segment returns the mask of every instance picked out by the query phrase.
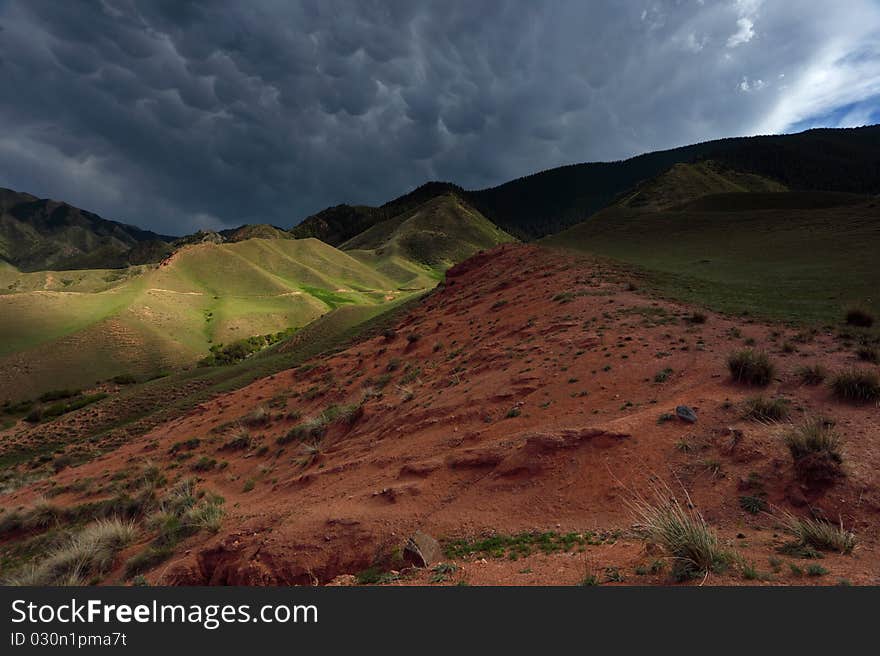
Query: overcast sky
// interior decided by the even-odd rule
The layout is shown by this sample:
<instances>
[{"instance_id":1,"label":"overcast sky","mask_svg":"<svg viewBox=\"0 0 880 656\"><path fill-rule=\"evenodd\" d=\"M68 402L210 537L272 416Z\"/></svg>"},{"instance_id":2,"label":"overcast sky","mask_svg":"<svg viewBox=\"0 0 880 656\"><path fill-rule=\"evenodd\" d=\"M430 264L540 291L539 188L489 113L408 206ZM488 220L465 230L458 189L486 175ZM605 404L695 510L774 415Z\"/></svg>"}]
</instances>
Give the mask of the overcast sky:
<instances>
[{"instance_id":1,"label":"overcast sky","mask_svg":"<svg viewBox=\"0 0 880 656\"><path fill-rule=\"evenodd\" d=\"M787 132L818 126L856 126L880 121L880 3L876 0L643 0L370 2L267 0L94 0L0 0L0 185L67 201L105 216L171 234L261 221L288 227L321 208L340 202L378 204L431 179L449 180L469 188L484 188L538 170L575 162L626 158L638 153L726 136Z\"/></svg>"}]
</instances>

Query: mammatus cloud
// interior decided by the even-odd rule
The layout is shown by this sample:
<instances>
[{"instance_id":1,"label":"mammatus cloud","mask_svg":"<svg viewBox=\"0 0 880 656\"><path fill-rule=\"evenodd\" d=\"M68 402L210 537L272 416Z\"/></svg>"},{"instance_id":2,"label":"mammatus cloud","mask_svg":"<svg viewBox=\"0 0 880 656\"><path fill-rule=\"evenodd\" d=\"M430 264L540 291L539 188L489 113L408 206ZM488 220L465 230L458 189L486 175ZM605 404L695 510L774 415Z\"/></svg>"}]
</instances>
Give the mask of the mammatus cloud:
<instances>
[{"instance_id":1,"label":"mammatus cloud","mask_svg":"<svg viewBox=\"0 0 880 656\"><path fill-rule=\"evenodd\" d=\"M338 202L379 203L430 179L445 179L476 189L564 163L627 157L640 152L725 136L876 122L880 91L880 7L872 0L841 0L833 10L810 0L664 0L471 3L460 0L370 2L197 0L189 2L115 0L69 3L45 0L0 0L0 185L63 199L107 216L170 233L260 221L289 226L313 211Z\"/></svg>"},{"instance_id":2,"label":"mammatus cloud","mask_svg":"<svg viewBox=\"0 0 880 656\"><path fill-rule=\"evenodd\" d=\"M727 39L727 43L728 47L735 47L749 42L755 36L753 21L747 17L742 17L737 20L737 31Z\"/></svg>"}]
</instances>

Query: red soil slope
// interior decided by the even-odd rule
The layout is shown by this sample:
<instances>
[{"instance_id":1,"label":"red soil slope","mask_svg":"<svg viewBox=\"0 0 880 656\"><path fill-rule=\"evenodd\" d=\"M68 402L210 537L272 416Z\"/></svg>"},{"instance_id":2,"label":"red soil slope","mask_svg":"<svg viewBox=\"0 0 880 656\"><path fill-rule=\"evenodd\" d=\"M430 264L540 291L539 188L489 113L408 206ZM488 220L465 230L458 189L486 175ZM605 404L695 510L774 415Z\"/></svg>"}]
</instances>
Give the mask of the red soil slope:
<instances>
[{"instance_id":1,"label":"red soil slope","mask_svg":"<svg viewBox=\"0 0 880 656\"><path fill-rule=\"evenodd\" d=\"M198 436L203 441L192 457L167 470L169 479L203 455L222 463L202 477L201 486L224 495L226 514L219 535L200 534L183 543L179 554L147 575L150 581L184 584L322 584L387 560L418 529L443 540L527 531L593 532L606 538L599 545L518 559L464 558L447 581L477 584L570 584L615 567L628 583L669 583L668 570L637 577L634 571L659 557L628 531L633 521L625 500L648 487L652 474L684 488L727 545L776 583L880 583L877 551L880 455L877 406L852 406L835 401L826 386L802 386L793 372L798 366L820 362L832 372L854 365L853 355L830 334L802 335L795 351L781 346L797 337L796 330L708 314L705 324L687 322L691 309L634 291L622 272L588 259L519 244L478 255L448 272L448 284L427 298L388 335L373 338L310 366L272 376L217 399L98 460L57 475L59 486L87 476L102 476L150 459L166 469L178 461L168 451L174 443ZM844 439L844 477L827 489L810 489L798 484L781 434L788 424L764 424L743 419L741 402L757 393L791 400L792 422L809 415L833 418ZM745 513L738 500L760 486L770 506L819 514L855 530L860 543L852 555L827 554L821 562L828 575L802 578L787 564L808 565L775 552L786 539L770 515ZM749 338L770 354L777 366L777 380L760 392L730 382L724 361ZM349 422L332 422L317 453L306 453L297 440L278 447L276 439L333 404L359 404ZM250 429L252 447L237 452L223 448L238 421L259 407L270 411L268 424ZM681 403L696 409L698 423L658 420ZM743 584L741 567L707 579L714 584ZM0 500L13 507L34 496L27 488ZM423 570L408 581L425 584L432 575ZM655 376L667 368L667 381L655 382Z\"/></svg>"}]
</instances>

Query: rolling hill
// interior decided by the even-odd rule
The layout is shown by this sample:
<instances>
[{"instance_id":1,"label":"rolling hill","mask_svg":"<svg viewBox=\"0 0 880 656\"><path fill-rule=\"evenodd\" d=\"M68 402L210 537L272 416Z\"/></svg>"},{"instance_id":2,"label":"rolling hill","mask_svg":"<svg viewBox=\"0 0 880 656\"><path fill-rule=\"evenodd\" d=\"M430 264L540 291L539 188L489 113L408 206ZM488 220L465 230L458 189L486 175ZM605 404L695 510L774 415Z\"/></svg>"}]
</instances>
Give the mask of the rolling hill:
<instances>
[{"instance_id":1,"label":"rolling hill","mask_svg":"<svg viewBox=\"0 0 880 656\"><path fill-rule=\"evenodd\" d=\"M558 234L540 240L541 245L571 249L607 256L638 267L643 273L643 283L670 296L721 311L736 314L744 313L804 323L838 323L848 305L867 305L880 313L880 270L875 261L880 248L880 200L864 195L826 192L712 193L682 204L658 210L627 206L627 199Z\"/></svg>"},{"instance_id":2,"label":"rolling hill","mask_svg":"<svg viewBox=\"0 0 880 656\"><path fill-rule=\"evenodd\" d=\"M479 250L487 249L502 243L513 241L512 237L489 221L455 194L446 194L431 199L411 210L403 212L394 217L375 224L341 245L342 250L407 287L432 286L450 266L469 257Z\"/></svg>"},{"instance_id":3,"label":"rolling hill","mask_svg":"<svg viewBox=\"0 0 880 656\"><path fill-rule=\"evenodd\" d=\"M104 219L95 214L58 201L37 198L28 194L0 187L0 258L24 271L102 268L115 268L157 260L168 253L165 245L171 238L132 226Z\"/></svg>"},{"instance_id":4,"label":"rolling hill","mask_svg":"<svg viewBox=\"0 0 880 656\"><path fill-rule=\"evenodd\" d=\"M296 239L272 226L245 226L225 234L207 233L190 237L191 243L177 242L175 253L156 265L111 269L22 272L3 262L0 272L0 399L30 398L52 388L84 387L120 374L147 375L192 364L206 355L212 346L303 327L323 315L347 307L389 306L411 295L423 293L437 284L446 268L478 251L512 239L454 196L442 196L387 221L379 223L338 249L315 238Z\"/></svg>"},{"instance_id":5,"label":"rolling hill","mask_svg":"<svg viewBox=\"0 0 880 656\"><path fill-rule=\"evenodd\" d=\"M659 210L668 209L713 194L763 192L783 192L788 190L785 186L772 180L754 174L733 170L711 160L707 160L694 163L678 163L657 177L637 185L635 189L625 194L616 202L617 206L643 210Z\"/></svg>"},{"instance_id":6,"label":"rolling hill","mask_svg":"<svg viewBox=\"0 0 880 656\"><path fill-rule=\"evenodd\" d=\"M228 244L206 243L184 247L159 266L112 270L18 273L8 267L0 271L6 293L0 297L0 399L29 398L50 388L86 386L119 374L152 374L164 369L190 364L205 356L212 345L303 326L343 304L384 304L404 296L392 281L355 258L317 240L252 239Z\"/></svg>"}]
</instances>

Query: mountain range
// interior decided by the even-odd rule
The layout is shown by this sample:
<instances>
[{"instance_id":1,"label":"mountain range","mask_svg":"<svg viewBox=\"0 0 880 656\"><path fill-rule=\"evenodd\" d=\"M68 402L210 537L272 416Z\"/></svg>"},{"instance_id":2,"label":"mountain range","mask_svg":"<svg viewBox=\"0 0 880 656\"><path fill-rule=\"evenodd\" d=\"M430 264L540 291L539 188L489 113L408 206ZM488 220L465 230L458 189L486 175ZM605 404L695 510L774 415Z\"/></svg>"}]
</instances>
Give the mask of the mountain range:
<instances>
[{"instance_id":1,"label":"mountain range","mask_svg":"<svg viewBox=\"0 0 880 656\"><path fill-rule=\"evenodd\" d=\"M880 194L880 125L848 129L816 129L790 135L729 138L644 154L622 161L577 164L546 170L483 190L466 190L449 182L429 182L378 207L340 204L307 217L288 230L264 224L174 238L106 219L66 204L0 188L0 258L24 271L122 267L157 262L181 245L209 239L218 243L257 236L265 238L314 237L337 248L374 225L396 218L439 196L452 194L510 235L526 241L557 233L582 221L629 192L681 164L698 164L704 178L716 171L727 171L728 183L725 189L705 179L699 184L693 177L686 193L693 194L751 189L758 178L768 191L830 191L863 194Z\"/></svg>"},{"instance_id":2,"label":"mountain range","mask_svg":"<svg viewBox=\"0 0 880 656\"><path fill-rule=\"evenodd\" d=\"M813 130L794 135L728 139L651 153L620 162L581 164L540 172L487 190L469 191L450 183L430 182L379 207L336 205L309 217L288 230L267 223L171 238L101 217L68 204L0 189L0 296L5 318L0 323L0 398L24 398L58 385L80 386L121 374L145 375L196 362L212 348L257 336L300 328L342 306L364 308L365 316L435 287L448 268L482 250L521 238L554 247L588 251L650 269L657 290L734 312L759 298L774 316L827 318L852 299L873 299L872 286L879 284L871 254L878 243L875 194L880 193L880 126L841 130ZM806 255L796 266L824 296L805 307L786 280L796 254L825 250L824 260ZM769 238L799 244L800 251L783 253L768 246ZM849 269L846 286L839 273L844 263Z\"/></svg>"}]
</instances>

